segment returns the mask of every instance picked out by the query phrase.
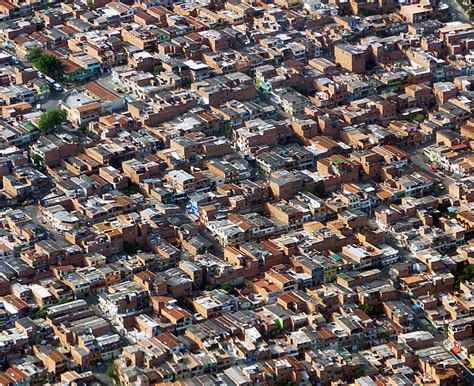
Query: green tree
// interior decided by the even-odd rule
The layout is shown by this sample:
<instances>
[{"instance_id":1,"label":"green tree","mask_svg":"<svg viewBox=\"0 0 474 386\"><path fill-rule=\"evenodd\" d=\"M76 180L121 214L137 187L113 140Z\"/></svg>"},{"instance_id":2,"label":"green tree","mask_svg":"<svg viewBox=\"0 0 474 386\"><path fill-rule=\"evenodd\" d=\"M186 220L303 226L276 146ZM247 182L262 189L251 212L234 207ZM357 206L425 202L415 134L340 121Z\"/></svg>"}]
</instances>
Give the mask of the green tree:
<instances>
[{"instance_id":1,"label":"green tree","mask_svg":"<svg viewBox=\"0 0 474 386\"><path fill-rule=\"evenodd\" d=\"M322 181L317 181L314 185L305 189L305 191L306 191L313 194L318 197L322 197L325 193L325 188L324 181L320 180Z\"/></svg>"},{"instance_id":2,"label":"green tree","mask_svg":"<svg viewBox=\"0 0 474 386\"><path fill-rule=\"evenodd\" d=\"M359 11L358 16L363 17L367 17L372 15L374 13L370 11L365 9L363 9Z\"/></svg>"},{"instance_id":3,"label":"green tree","mask_svg":"<svg viewBox=\"0 0 474 386\"><path fill-rule=\"evenodd\" d=\"M48 310L45 308L43 308L36 311L36 315L38 318L42 318L44 319L46 317L47 313Z\"/></svg>"},{"instance_id":4,"label":"green tree","mask_svg":"<svg viewBox=\"0 0 474 386\"><path fill-rule=\"evenodd\" d=\"M29 60L33 62L42 56L43 50L40 48L36 48L32 50L29 55Z\"/></svg>"},{"instance_id":5,"label":"green tree","mask_svg":"<svg viewBox=\"0 0 474 386\"><path fill-rule=\"evenodd\" d=\"M273 331L272 329L268 335L269 338L274 339L280 334L283 330L282 326L277 324L276 328Z\"/></svg>"},{"instance_id":6,"label":"green tree","mask_svg":"<svg viewBox=\"0 0 474 386\"><path fill-rule=\"evenodd\" d=\"M236 291L235 287L228 282L225 282L219 287L224 290L230 294L235 294L236 292Z\"/></svg>"},{"instance_id":7,"label":"green tree","mask_svg":"<svg viewBox=\"0 0 474 386\"><path fill-rule=\"evenodd\" d=\"M413 120L419 123L423 122L425 118L425 115L422 113L417 113L413 118Z\"/></svg>"},{"instance_id":8,"label":"green tree","mask_svg":"<svg viewBox=\"0 0 474 386\"><path fill-rule=\"evenodd\" d=\"M226 122L222 127L220 130L221 134L231 141L233 140L234 134L233 128L232 128L230 123L228 122Z\"/></svg>"},{"instance_id":9,"label":"green tree","mask_svg":"<svg viewBox=\"0 0 474 386\"><path fill-rule=\"evenodd\" d=\"M64 66L62 62L56 57L52 55L44 54L37 52L33 54L32 62L37 69L45 74L50 77L56 80L61 80L64 73Z\"/></svg>"},{"instance_id":10,"label":"green tree","mask_svg":"<svg viewBox=\"0 0 474 386\"><path fill-rule=\"evenodd\" d=\"M298 93L303 95L304 96L309 96L310 94L310 93L306 87L301 85L296 85L292 87L294 91L298 92Z\"/></svg>"},{"instance_id":11,"label":"green tree","mask_svg":"<svg viewBox=\"0 0 474 386\"><path fill-rule=\"evenodd\" d=\"M140 192L141 190L139 185L135 183L130 182L127 186L121 189L120 188L120 192L127 195L132 195Z\"/></svg>"},{"instance_id":12,"label":"green tree","mask_svg":"<svg viewBox=\"0 0 474 386\"><path fill-rule=\"evenodd\" d=\"M59 128L66 122L67 116L66 112L62 109L56 108L57 109L52 109L42 114L39 120L38 126L41 132L49 132L55 130Z\"/></svg>"},{"instance_id":13,"label":"green tree","mask_svg":"<svg viewBox=\"0 0 474 386\"><path fill-rule=\"evenodd\" d=\"M44 161L44 160L40 155L36 154L31 154L30 152L30 158L31 162L35 164L36 165L43 165Z\"/></svg>"},{"instance_id":14,"label":"green tree","mask_svg":"<svg viewBox=\"0 0 474 386\"><path fill-rule=\"evenodd\" d=\"M455 275L457 276L457 281L460 283L465 281L474 282L474 264L468 264L459 274Z\"/></svg>"},{"instance_id":15,"label":"green tree","mask_svg":"<svg viewBox=\"0 0 474 386\"><path fill-rule=\"evenodd\" d=\"M107 364L106 375L110 377L114 382L114 384L120 385L120 382L116 365L114 361L113 360Z\"/></svg>"},{"instance_id":16,"label":"green tree","mask_svg":"<svg viewBox=\"0 0 474 386\"><path fill-rule=\"evenodd\" d=\"M178 298L177 299L177 305L182 308L187 310L193 312L193 308L192 304L186 297L182 296Z\"/></svg>"},{"instance_id":17,"label":"green tree","mask_svg":"<svg viewBox=\"0 0 474 386\"><path fill-rule=\"evenodd\" d=\"M158 75L165 70L164 69L161 65L156 65L158 66L155 66L153 71L154 75Z\"/></svg>"},{"instance_id":18,"label":"green tree","mask_svg":"<svg viewBox=\"0 0 474 386\"><path fill-rule=\"evenodd\" d=\"M374 307L372 305L368 304L362 304L360 303L356 305L369 316L370 316L374 314Z\"/></svg>"},{"instance_id":19,"label":"green tree","mask_svg":"<svg viewBox=\"0 0 474 386\"><path fill-rule=\"evenodd\" d=\"M141 247L138 243L125 241L123 247L124 252L131 256L137 254Z\"/></svg>"}]
</instances>

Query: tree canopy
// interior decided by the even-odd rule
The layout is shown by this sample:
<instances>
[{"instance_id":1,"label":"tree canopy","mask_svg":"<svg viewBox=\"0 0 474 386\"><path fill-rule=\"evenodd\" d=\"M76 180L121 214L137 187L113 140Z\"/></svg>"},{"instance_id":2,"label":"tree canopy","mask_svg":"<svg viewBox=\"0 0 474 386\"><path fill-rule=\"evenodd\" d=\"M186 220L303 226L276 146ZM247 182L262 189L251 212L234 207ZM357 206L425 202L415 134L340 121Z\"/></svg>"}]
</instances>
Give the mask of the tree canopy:
<instances>
[{"instance_id":1,"label":"tree canopy","mask_svg":"<svg viewBox=\"0 0 474 386\"><path fill-rule=\"evenodd\" d=\"M57 108L58 109L52 109L42 114L39 120L38 126L41 131L46 132L52 131L61 127L66 121L67 115L65 111L61 109Z\"/></svg>"},{"instance_id":2,"label":"tree canopy","mask_svg":"<svg viewBox=\"0 0 474 386\"><path fill-rule=\"evenodd\" d=\"M56 80L60 80L62 78L64 71L64 66L62 62L56 57L52 55L44 54L41 49L36 49L31 52L29 57L35 67L40 71L46 75Z\"/></svg>"},{"instance_id":3,"label":"tree canopy","mask_svg":"<svg viewBox=\"0 0 474 386\"><path fill-rule=\"evenodd\" d=\"M423 122L425 118L425 115L422 113L417 113L413 118L413 120L419 123Z\"/></svg>"},{"instance_id":4,"label":"tree canopy","mask_svg":"<svg viewBox=\"0 0 474 386\"><path fill-rule=\"evenodd\" d=\"M29 60L33 62L33 61L37 59L41 56L43 52L41 48L36 48L32 50L29 55Z\"/></svg>"},{"instance_id":5,"label":"tree canopy","mask_svg":"<svg viewBox=\"0 0 474 386\"><path fill-rule=\"evenodd\" d=\"M474 282L474 264L470 264L466 266L458 276L459 281L461 282L465 281Z\"/></svg>"},{"instance_id":6,"label":"tree canopy","mask_svg":"<svg viewBox=\"0 0 474 386\"><path fill-rule=\"evenodd\" d=\"M158 66L155 66L153 71L155 75L158 75L165 70L164 69L161 65L156 65Z\"/></svg>"}]
</instances>

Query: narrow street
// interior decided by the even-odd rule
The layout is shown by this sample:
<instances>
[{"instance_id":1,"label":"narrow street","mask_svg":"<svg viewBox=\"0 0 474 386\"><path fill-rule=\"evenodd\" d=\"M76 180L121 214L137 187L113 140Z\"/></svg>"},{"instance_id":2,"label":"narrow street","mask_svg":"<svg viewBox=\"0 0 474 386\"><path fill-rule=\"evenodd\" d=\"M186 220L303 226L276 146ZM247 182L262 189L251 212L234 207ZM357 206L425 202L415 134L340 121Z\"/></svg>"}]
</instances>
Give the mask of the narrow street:
<instances>
[{"instance_id":1,"label":"narrow street","mask_svg":"<svg viewBox=\"0 0 474 386\"><path fill-rule=\"evenodd\" d=\"M463 371L466 380L468 385L474 385L474 373L467 367L465 363L458 358L451 350L448 339L443 342L443 345L453 358L458 361Z\"/></svg>"},{"instance_id":2,"label":"narrow street","mask_svg":"<svg viewBox=\"0 0 474 386\"><path fill-rule=\"evenodd\" d=\"M470 20L469 17L467 13L456 0L446 0L444 1L450 8L450 12L453 18L453 20L461 21L465 22Z\"/></svg>"},{"instance_id":3,"label":"narrow street","mask_svg":"<svg viewBox=\"0 0 474 386\"><path fill-rule=\"evenodd\" d=\"M199 231L199 235L209 241L211 245L211 250L215 255L219 257L223 257L224 254L222 246L217 242L206 228L200 228Z\"/></svg>"},{"instance_id":4,"label":"narrow street","mask_svg":"<svg viewBox=\"0 0 474 386\"><path fill-rule=\"evenodd\" d=\"M69 93L69 91L58 92L52 91L50 96L46 102L42 104L42 108L45 112L46 111L59 107L59 102L65 100L65 99Z\"/></svg>"},{"instance_id":5,"label":"narrow street","mask_svg":"<svg viewBox=\"0 0 474 386\"><path fill-rule=\"evenodd\" d=\"M424 173L435 179L440 180L446 188L447 188L452 179L439 172L431 170L429 165L426 161L423 152L425 145L423 148L419 148L407 149L407 151L411 157L411 162L416 165L422 169Z\"/></svg>"}]
</instances>

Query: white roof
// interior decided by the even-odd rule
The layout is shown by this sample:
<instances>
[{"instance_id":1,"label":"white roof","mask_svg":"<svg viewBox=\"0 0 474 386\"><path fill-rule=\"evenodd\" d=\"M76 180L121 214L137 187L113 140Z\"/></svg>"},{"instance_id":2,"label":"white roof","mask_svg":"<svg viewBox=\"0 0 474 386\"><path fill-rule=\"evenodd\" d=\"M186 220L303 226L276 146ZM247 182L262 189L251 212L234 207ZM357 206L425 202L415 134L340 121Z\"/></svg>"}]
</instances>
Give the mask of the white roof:
<instances>
[{"instance_id":1,"label":"white roof","mask_svg":"<svg viewBox=\"0 0 474 386\"><path fill-rule=\"evenodd\" d=\"M206 64L201 62L197 62L193 60L188 60L183 62L186 65L191 69L194 70L199 70L208 68L210 67Z\"/></svg>"}]
</instances>

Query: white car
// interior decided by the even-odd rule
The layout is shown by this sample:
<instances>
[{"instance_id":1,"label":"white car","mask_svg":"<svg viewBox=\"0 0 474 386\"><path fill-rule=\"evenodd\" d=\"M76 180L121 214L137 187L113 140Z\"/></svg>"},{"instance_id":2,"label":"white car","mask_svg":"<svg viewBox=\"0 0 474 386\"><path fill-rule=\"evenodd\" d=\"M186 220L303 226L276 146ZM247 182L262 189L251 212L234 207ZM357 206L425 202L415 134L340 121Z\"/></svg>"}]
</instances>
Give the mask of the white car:
<instances>
[{"instance_id":1,"label":"white car","mask_svg":"<svg viewBox=\"0 0 474 386\"><path fill-rule=\"evenodd\" d=\"M63 87L59 84L58 83L54 83L53 86L54 90L59 91L63 91Z\"/></svg>"}]
</instances>

